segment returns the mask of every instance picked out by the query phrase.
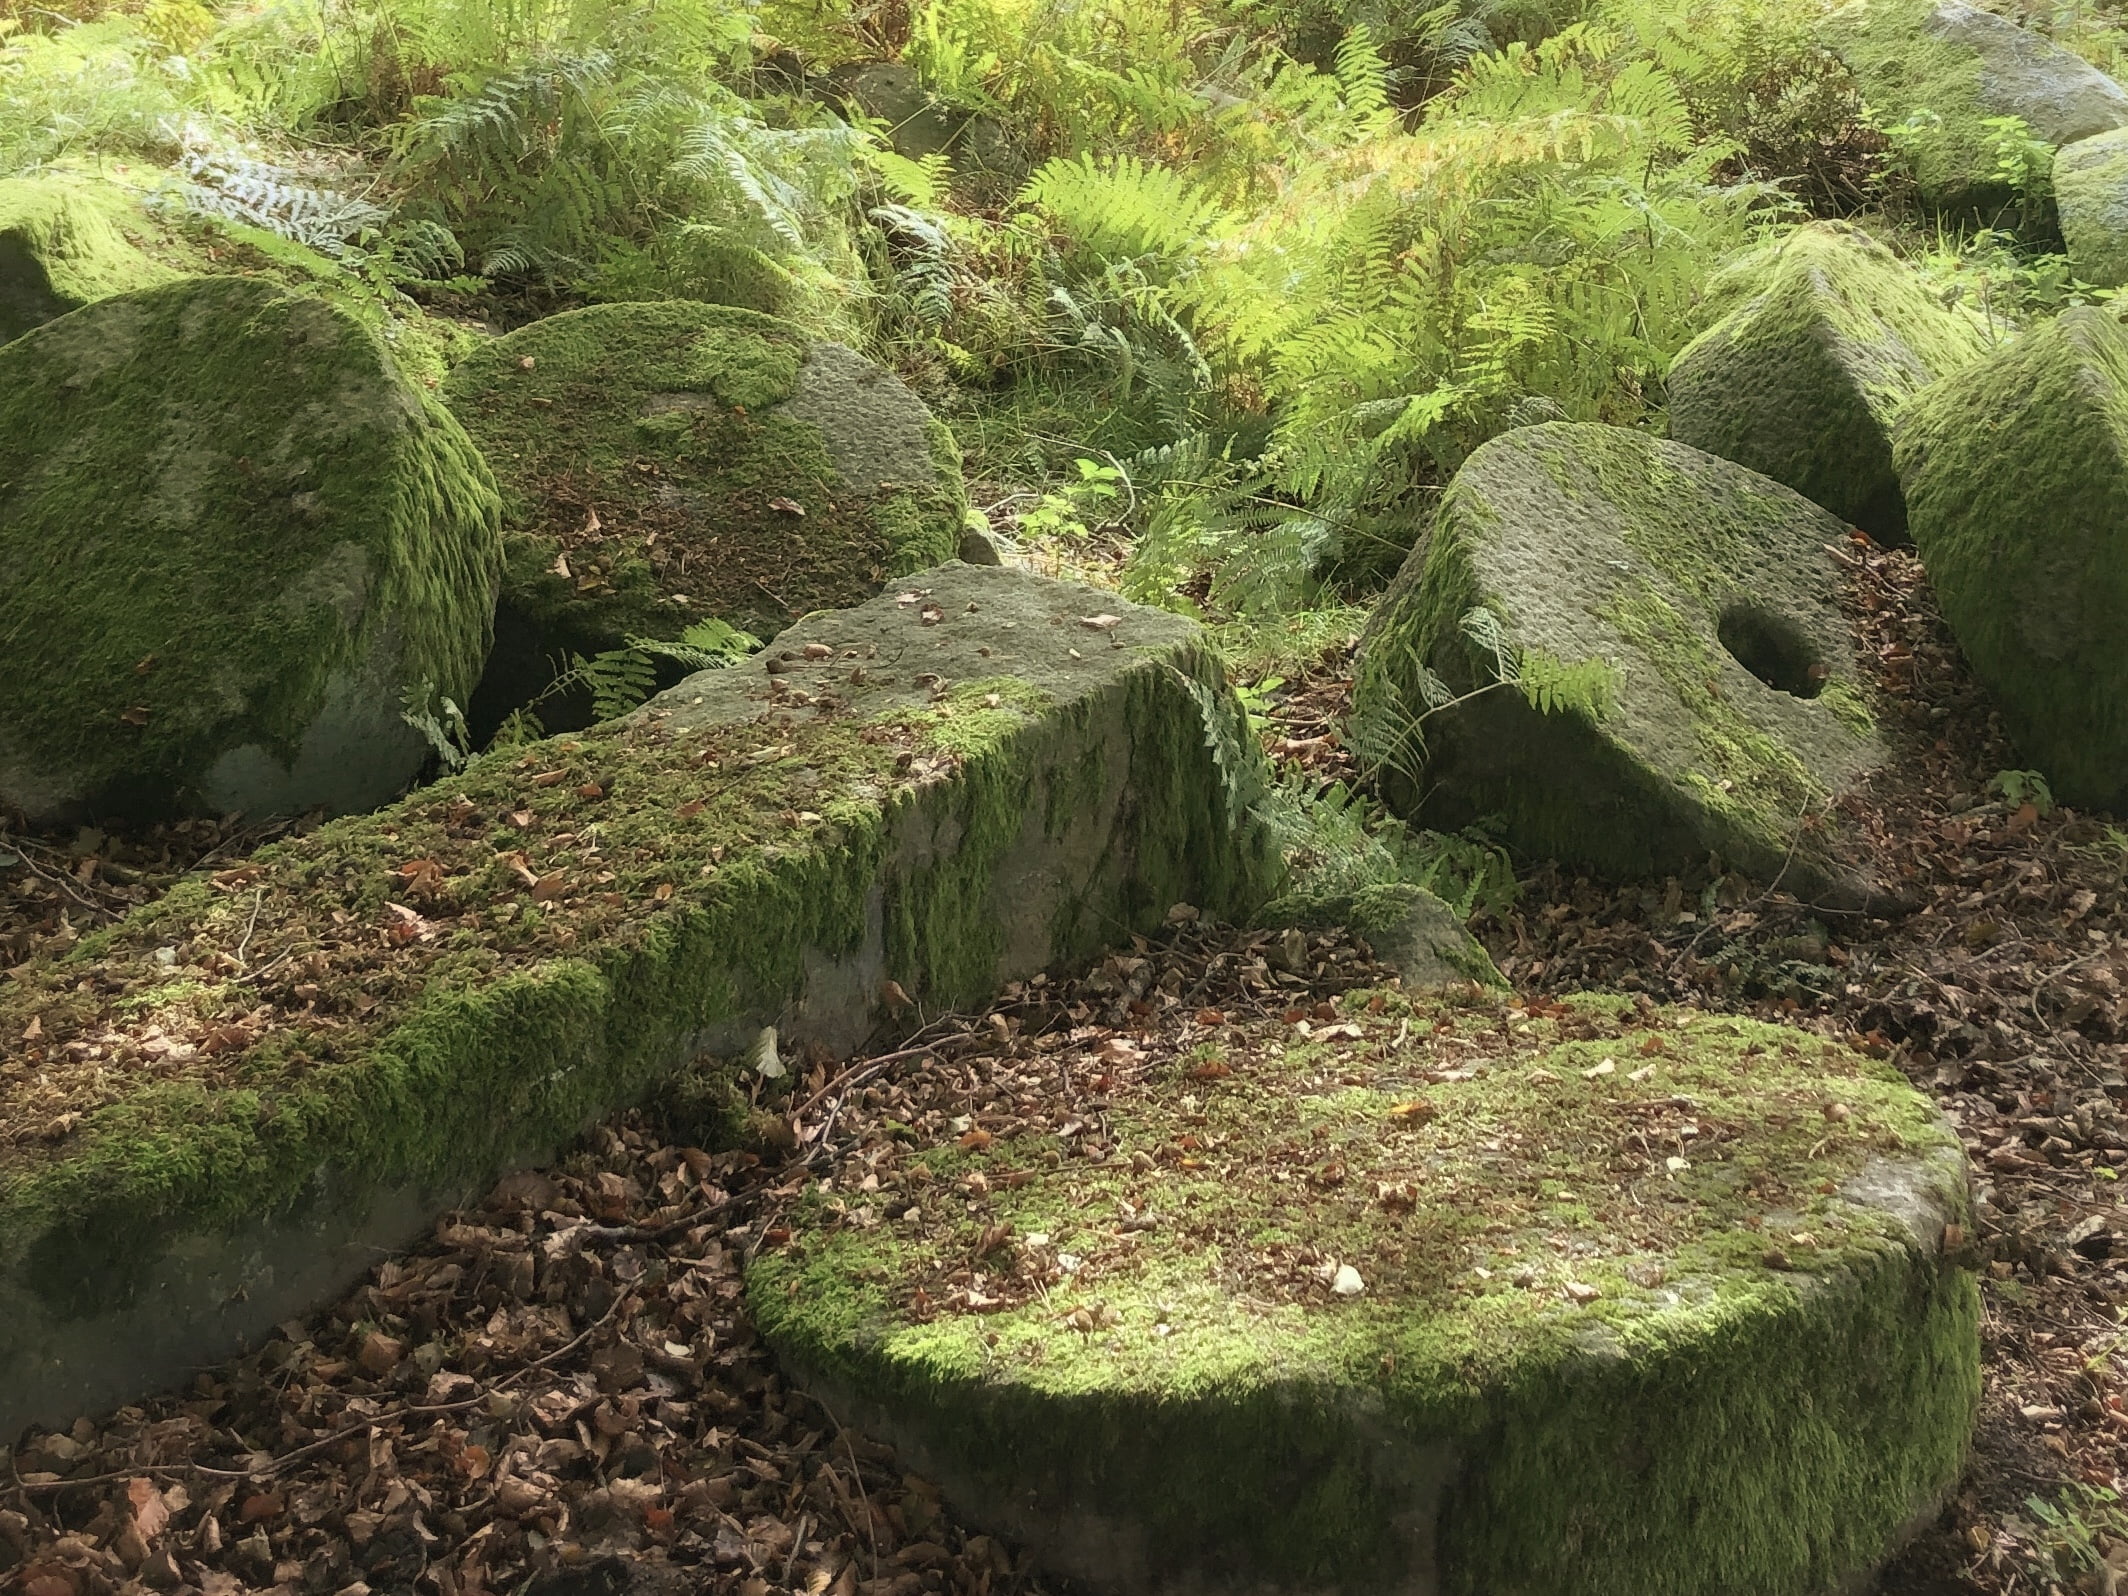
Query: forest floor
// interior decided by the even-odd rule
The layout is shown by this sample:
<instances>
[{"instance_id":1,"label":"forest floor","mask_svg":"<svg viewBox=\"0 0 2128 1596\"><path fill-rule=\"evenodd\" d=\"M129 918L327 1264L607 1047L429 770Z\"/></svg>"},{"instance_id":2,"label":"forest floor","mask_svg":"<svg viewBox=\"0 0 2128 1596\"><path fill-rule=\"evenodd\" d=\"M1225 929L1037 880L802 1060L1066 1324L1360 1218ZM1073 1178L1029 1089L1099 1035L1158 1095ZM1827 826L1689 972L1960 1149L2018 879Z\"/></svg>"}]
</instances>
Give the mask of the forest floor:
<instances>
[{"instance_id":1,"label":"forest floor","mask_svg":"<svg viewBox=\"0 0 2128 1596\"><path fill-rule=\"evenodd\" d=\"M1203 1019L1273 1028L1385 973L1349 940L1318 937L1294 972L1265 966L1271 935L1183 925L1072 980L1013 988L988 1015L949 1018L842 1068L815 1061L785 1146L707 1155L640 1115L614 1121L557 1170L514 1176L407 1257L384 1262L347 1299L182 1393L29 1441L0 1478L0 1539L13 1548L19 1596L108 1596L119 1589L361 1596L414 1586L441 1596L603 1596L695 1588L704 1569L719 1594L980 1595L1042 1588L1012 1548L958 1526L930 1487L783 1383L746 1321L739 1274L749 1250L780 1241L775 1209L810 1179L833 1177L874 1222L892 1222L911 1198L886 1147L888 1122L943 1140L960 1118L1014 1085L1059 1040L1091 1053L1113 1035L1145 1055L1174 1050ZM1913 557L1856 544L1854 618L1881 670L1896 759L1840 820L1905 900L1895 919L1839 918L1734 879L1608 887L1547 867L1525 875L1515 906L1476 923L1503 970L1526 995L1603 987L1807 1025L1890 1057L1940 1102L1963 1134L1974 1166L1985 1305L1986 1392L1972 1468L1951 1506L1885 1576L1882 1593L2112 1591L2128 1562L2128 1518L2097 1490L2128 1494L2123 1310L2128 1301L2127 1125L2128 835L1997 781L2013 758L1956 654ZM138 837L8 837L0 855L0 959L81 934L190 866L231 856L258 840L196 825ZM1289 675L1268 713L1271 752L1327 778L1352 774L1334 733L1349 692L1348 648ZM1040 1115L1084 1119L1097 1112L1098 1075L1051 1095L1045 1063Z\"/></svg>"}]
</instances>

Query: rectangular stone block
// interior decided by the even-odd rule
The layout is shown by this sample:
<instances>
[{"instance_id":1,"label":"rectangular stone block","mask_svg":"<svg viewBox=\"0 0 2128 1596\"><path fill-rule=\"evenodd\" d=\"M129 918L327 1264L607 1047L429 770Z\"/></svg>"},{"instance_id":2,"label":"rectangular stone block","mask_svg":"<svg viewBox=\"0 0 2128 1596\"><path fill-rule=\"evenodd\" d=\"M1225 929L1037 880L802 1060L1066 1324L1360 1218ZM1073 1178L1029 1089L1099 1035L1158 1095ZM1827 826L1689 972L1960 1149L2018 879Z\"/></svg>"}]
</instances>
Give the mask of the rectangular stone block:
<instances>
[{"instance_id":1,"label":"rectangular stone block","mask_svg":"<svg viewBox=\"0 0 2128 1596\"><path fill-rule=\"evenodd\" d=\"M982 1003L1002 982L1094 954L1188 902L1215 916L1246 912L1271 888L1276 864L1248 808L1261 766L1218 661L1190 621L1022 572L950 564L855 610L811 615L746 664L693 677L627 720L481 760L379 813L334 822L181 886L120 924L0 983L0 1436L140 1396L236 1353L275 1323L331 1298L373 1261L510 1167L540 1159L700 1055L730 1056L771 1023L785 1042L848 1051L880 1022L889 980L927 1017Z\"/></svg>"}]
</instances>

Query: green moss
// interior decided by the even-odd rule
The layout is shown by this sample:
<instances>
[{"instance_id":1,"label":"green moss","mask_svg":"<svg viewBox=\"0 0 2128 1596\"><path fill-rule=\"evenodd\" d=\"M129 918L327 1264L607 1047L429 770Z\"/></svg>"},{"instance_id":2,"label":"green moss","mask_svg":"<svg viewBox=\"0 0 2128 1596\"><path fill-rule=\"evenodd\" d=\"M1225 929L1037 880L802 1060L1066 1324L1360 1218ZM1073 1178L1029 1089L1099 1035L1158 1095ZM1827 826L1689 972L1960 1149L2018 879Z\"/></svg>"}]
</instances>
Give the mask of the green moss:
<instances>
[{"instance_id":1,"label":"green moss","mask_svg":"<svg viewBox=\"0 0 2128 1596\"><path fill-rule=\"evenodd\" d=\"M126 1259L310 1202L325 1171L347 1202L381 1186L447 1187L547 1151L591 1121L643 1095L705 1047L731 1046L808 990L823 968L861 953L924 1002L964 1003L988 994L1005 956L1027 967L1086 956L1188 896L1215 912L1243 912L1260 892L1256 859L1238 846L1184 681L1217 682L1216 662L1181 640L1158 661L1078 678L1069 700L1005 681L969 682L955 702L825 718L762 707L746 691L771 680L755 665L722 684L742 712L695 726L676 708L474 765L380 814L336 822L260 851L237 880L194 880L63 959L20 967L0 993L0 1033L18 1039L37 1016L39 1045L11 1044L0 1070L61 1059L76 1040L97 1048L114 1093L57 1145L24 1126L0 1162L0 1262L71 1313L122 1302L141 1276ZM1044 833L1045 786L1078 780L1082 738L1108 752L1117 782L1061 842ZM1001 611L1014 583L1068 609L1084 597L1023 576L986 572L983 611ZM1078 900L1028 886L1038 868L1081 886Z\"/></svg>"},{"instance_id":2,"label":"green moss","mask_svg":"<svg viewBox=\"0 0 2128 1596\"><path fill-rule=\"evenodd\" d=\"M2052 207L2045 167L2019 183L2007 175L2025 164L2027 140L2037 142L2042 153L2128 123L2128 94L2080 57L1991 9L1932 0L1856 0L1822 20L1819 37L1855 75L1868 110L1892 132L1924 202L1994 224L2015 204L2028 224ZM2023 123L2023 131L1987 125L2006 118Z\"/></svg>"},{"instance_id":3,"label":"green moss","mask_svg":"<svg viewBox=\"0 0 2128 1596\"><path fill-rule=\"evenodd\" d=\"M793 324L731 307L671 301L601 305L540 321L474 353L446 382L444 396L488 455L503 485L512 547L505 601L533 630L582 650L617 646L630 634L670 638L711 616L768 637L805 612L859 604L889 578L951 558L966 508L957 463L940 452L936 423L923 416L914 453L887 476L853 482L846 474L849 429L816 419L805 371L824 349ZM848 399L885 429L890 416L922 410L899 386Z\"/></svg>"},{"instance_id":4,"label":"green moss","mask_svg":"<svg viewBox=\"0 0 2128 1596\"><path fill-rule=\"evenodd\" d=\"M1066 1564L1118 1547L1138 1579L1243 1577L1272 1587L1360 1591L1434 1577L1444 1592L1815 1594L1867 1570L1957 1479L1978 1396L1977 1292L1888 1211L1846 1200L1846 1183L1885 1157L1915 1161L1949 1213L1959 1201L1955 1139L1897 1074L1802 1034L1731 1020L1635 1013L1603 999L1543 1018L1489 1008L1367 1011L1350 1001L1356 1041L1223 1048L1224 1078L1182 1061L1147 1085L1109 1094L1106 1164L1082 1162L1073 1144L1031 1134L923 1156L933 1187L984 1174L981 1213L856 1228L840 1196L812 1194L792 1249L759 1257L748 1276L755 1316L781 1355L859 1416L909 1444L964 1505L1038 1538ZM1310 1283L1318 1260L1355 1265L1367 1291L1341 1302ZM1013 1246L985 1260L980 1237L1008 1225ZM1395 1040L1429 1033L1459 1042L1453 1050ZM1577 1308L1566 1284L1596 1292Z\"/></svg>"},{"instance_id":5,"label":"green moss","mask_svg":"<svg viewBox=\"0 0 2128 1596\"><path fill-rule=\"evenodd\" d=\"M1759 834L1779 835L1831 796L1829 786L1813 775L1791 749L1766 733L1721 692L1715 653L1667 600L1645 586L1621 592L1614 603L1601 612L1655 669L1690 714L1699 757L1684 776L1706 807Z\"/></svg>"},{"instance_id":6,"label":"green moss","mask_svg":"<svg viewBox=\"0 0 2128 1596\"><path fill-rule=\"evenodd\" d=\"M1708 296L1722 317L1675 358L1668 381L1672 436L1778 480L1886 543L1905 540L1905 511L1891 457L1890 427L1899 410L1920 388L1984 356L1989 343L1981 324L1964 312L1946 309L1916 274L1858 228L1819 222L1740 258L1721 273Z\"/></svg>"},{"instance_id":7,"label":"green moss","mask_svg":"<svg viewBox=\"0 0 2128 1596\"><path fill-rule=\"evenodd\" d=\"M2098 287L2117 288L2128 284L2128 130L2115 130L2063 147L2054 158L2054 181L2062 235L2077 277Z\"/></svg>"},{"instance_id":8,"label":"green moss","mask_svg":"<svg viewBox=\"0 0 2128 1596\"><path fill-rule=\"evenodd\" d=\"M1909 409L1894 442L1917 541L1948 619L1976 673L1994 695L2016 740L2066 802L2112 807L2128 795L2128 663L2117 644L2128 591L2128 335L2108 313L2085 307L2032 329L1990 359L1929 390Z\"/></svg>"},{"instance_id":9,"label":"green moss","mask_svg":"<svg viewBox=\"0 0 2128 1596\"><path fill-rule=\"evenodd\" d=\"M110 190L90 183L51 176L0 180L0 344L68 311L111 295L154 286L174 275L128 237L128 223L138 224Z\"/></svg>"},{"instance_id":10,"label":"green moss","mask_svg":"<svg viewBox=\"0 0 2128 1596\"><path fill-rule=\"evenodd\" d=\"M0 723L13 800L25 807L162 807L200 790L219 754L247 744L292 761L339 683L360 678L373 658L394 662L380 695L420 681L463 699L485 657L498 565L493 480L464 432L434 402L403 382L373 336L324 304L245 279L197 279L98 303L0 348L0 554L15 574L0 592L0 636L8 637L15 682Z\"/></svg>"},{"instance_id":11,"label":"green moss","mask_svg":"<svg viewBox=\"0 0 2128 1596\"><path fill-rule=\"evenodd\" d=\"M1982 103L1982 63L1976 53L1927 30L1924 19L1935 9L1935 0L1869 0L1837 10L1821 26L1821 37L1858 80L1867 106L1882 125L1898 124L1920 115L1925 126L1914 139L1911 174L1922 193L1950 207L2001 206L2014 197L1994 179L1996 137L1981 124L1993 113Z\"/></svg>"}]
</instances>

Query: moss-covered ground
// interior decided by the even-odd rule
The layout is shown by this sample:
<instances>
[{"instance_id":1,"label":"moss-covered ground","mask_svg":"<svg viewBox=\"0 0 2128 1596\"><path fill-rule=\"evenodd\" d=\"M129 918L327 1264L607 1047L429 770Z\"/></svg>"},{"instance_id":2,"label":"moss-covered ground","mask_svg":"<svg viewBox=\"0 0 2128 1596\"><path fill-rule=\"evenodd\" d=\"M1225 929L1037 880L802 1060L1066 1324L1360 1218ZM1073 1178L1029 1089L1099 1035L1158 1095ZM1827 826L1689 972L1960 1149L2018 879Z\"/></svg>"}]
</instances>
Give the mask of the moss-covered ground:
<instances>
[{"instance_id":1,"label":"moss-covered ground","mask_svg":"<svg viewBox=\"0 0 2128 1596\"><path fill-rule=\"evenodd\" d=\"M1304 1588L1363 1589L1410 1578L1409 1495L1436 1471L1440 1589L1479 1592L1817 1591L1870 1564L1958 1475L1978 1385L1974 1286L1892 1213L1853 1202L1853 1180L1884 1160L1916 1167L1951 1217L1963 1199L1954 1139L1896 1073L1818 1038L1749 1021L1660 1011L1624 999L1412 1001L1363 992L1279 1019L1208 1013L1139 1042L1052 1036L992 1062L953 1143L883 1141L794 1209L792 1244L754 1265L749 1294L770 1341L826 1392L848 1394L969 1497L1038 1501L1151 1546L1151 1570L1228 1571Z\"/></svg>"}]
</instances>

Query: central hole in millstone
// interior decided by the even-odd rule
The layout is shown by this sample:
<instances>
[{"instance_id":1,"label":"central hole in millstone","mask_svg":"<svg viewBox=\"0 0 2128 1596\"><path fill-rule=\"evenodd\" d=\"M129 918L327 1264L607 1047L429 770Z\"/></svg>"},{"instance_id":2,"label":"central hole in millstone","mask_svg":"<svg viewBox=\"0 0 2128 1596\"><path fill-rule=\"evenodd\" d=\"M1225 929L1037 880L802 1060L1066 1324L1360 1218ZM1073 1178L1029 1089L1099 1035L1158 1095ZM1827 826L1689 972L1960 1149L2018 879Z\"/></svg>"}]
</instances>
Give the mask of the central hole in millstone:
<instances>
[{"instance_id":1,"label":"central hole in millstone","mask_svg":"<svg viewBox=\"0 0 2128 1596\"><path fill-rule=\"evenodd\" d=\"M1736 603L1723 610L1717 625L1718 640L1745 669L1769 687L1802 698L1816 698L1830 675L1816 646L1797 622L1756 604Z\"/></svg>"}]
</instances>

